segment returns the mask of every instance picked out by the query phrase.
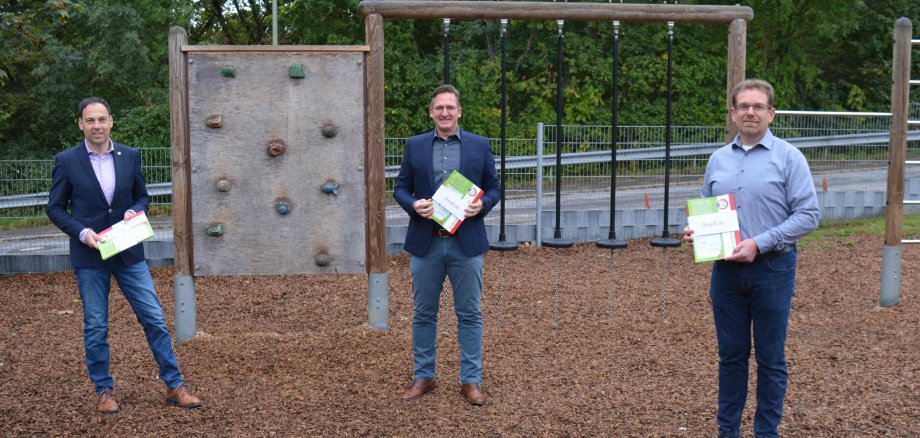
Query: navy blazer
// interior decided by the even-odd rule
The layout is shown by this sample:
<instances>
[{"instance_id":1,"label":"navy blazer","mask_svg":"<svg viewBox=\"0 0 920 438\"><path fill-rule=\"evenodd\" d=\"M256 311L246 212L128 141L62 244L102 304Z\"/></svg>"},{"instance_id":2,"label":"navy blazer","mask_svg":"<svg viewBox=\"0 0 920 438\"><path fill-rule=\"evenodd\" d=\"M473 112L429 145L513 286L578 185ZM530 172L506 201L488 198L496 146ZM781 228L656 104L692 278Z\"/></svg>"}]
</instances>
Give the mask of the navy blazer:
<instances>
[{"instance_id":1,"label":"navy blazer","mask_svg":"<svg viewBox=\"0 0 920 438\"><path fill-rule=\"evenodd\" d=\"M119 260L125 264L133 264L145 260L143 245L136 245L105 261L101 259L100 252L79 241L79 233L86 228L90 228L97 233L124 219L124 215L127 210L139 212L148 210L150 199L142 173L140 152L135 149L113 142L113 155L116 179L112 203L108 204L90 162L84 141L72 148L57 154L52 175L52 182L47 209L47 215L55 225L70 237L70 249L71 263L74 268L99 268L110 267Z\"/></svg>"},{"instance_id":2,"label":"navy blazer","mask_svg":"<svg viewBox=\"0 0 920 438\"><path fill-rule=\"evenodd\" d=\"M434 130L411 137L407 141L400 170L394 184L394 198L410 217L404 249L411 254L422 257L429 247L435 227L440 226L431 219L425 219L416 213L412 206L415 201L421 199L430 199L436 190L432 161ZM456 233L466 254L470 257L483 254L489 250L489 244L484 223L484 216L500 201L501 187L496 172L495 163L488 140L484 137L460 130L458 134L461 144L460 166L457 170L484 191L482 198L483 207L478 215L465 219Z\"/></svg>"}]
</instances>

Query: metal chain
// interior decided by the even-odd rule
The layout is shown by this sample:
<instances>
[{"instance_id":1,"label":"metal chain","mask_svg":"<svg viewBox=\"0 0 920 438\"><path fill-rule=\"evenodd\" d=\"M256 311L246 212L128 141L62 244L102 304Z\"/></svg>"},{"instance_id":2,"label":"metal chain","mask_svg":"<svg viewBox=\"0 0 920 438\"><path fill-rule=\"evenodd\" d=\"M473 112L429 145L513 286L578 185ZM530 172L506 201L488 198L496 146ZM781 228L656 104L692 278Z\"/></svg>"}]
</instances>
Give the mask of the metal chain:
<instances>
[{"instance_id":1,"label":"metal chain","mask_svg":"<svg viewBox=\"0 0 920 438\"><path fill-rule=\"evenodd\" d=\"M499 290L500 294L499 311L499 324L500 328L503 327L504 321L503 310L505 298L504 291L504 275L505 255L505 251L501 251L500 257L499 274Z\"/></svg>"},{"instance_id":2,"label":"metal chain","mask_svg":"<svg viewBox=\"0 0 920 438\"><path fill-rule=\"evenodd\" d=\"M661 297L662 322L667 323L667 297L666 290L667 292L669 274L668 270L669 266L668 261L669 261L666 247L662 247L662 268Z\"/></svg>"},{"instance_id":3,"label":"metal chain","mask_svg":"<svg viewBox=\"0 0 920 438\"><path fill-rule=\"evenodd\" d=\"M608 322L612 322L613 316L612 302L614 287L613 255L614 250L609 248L608 259L609 285L606 304L607 310L607 316Z\"/></svg>"},{"instance_id":4,"label":"metal chain","mask_svg":"<svg viewBox=\"0 0 920 438\"><path fill-rule=\"evenodd\" d=\"M559 296L559 288L561 280L561 269L560 250L555 248L556 256L556 275L552 308L552 327L556 328L557 324L557 312Z\"/></svg>"}]
</instances>

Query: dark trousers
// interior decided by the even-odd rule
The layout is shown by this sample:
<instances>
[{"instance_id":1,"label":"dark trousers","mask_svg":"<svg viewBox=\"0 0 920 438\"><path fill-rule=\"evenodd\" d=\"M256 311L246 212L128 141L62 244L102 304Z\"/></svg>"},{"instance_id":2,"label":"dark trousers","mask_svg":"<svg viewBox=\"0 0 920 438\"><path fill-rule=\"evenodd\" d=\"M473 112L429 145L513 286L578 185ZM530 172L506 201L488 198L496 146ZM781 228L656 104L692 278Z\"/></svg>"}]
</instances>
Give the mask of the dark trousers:
<instances>
[{"instance_id":1,"label":"dark trousers","mask_svg":"<svg viewBox=\"0 0 920 438\"><path fill-rule=\"evenodd\" d=\"M756 399L757 404L754 421L754 432L757 437L777 437L787 385L787 368L784 350L792 298L794 291L797 252L793 250L783 253L769 253L758 256L751 264L721 261L714 262L711 279L710 294L717 337L719 357L718 426L724 434L731 437L740 436L740 425L747 395L749 361L753 338L757 368Z\"/></svg>"}]
</instances>

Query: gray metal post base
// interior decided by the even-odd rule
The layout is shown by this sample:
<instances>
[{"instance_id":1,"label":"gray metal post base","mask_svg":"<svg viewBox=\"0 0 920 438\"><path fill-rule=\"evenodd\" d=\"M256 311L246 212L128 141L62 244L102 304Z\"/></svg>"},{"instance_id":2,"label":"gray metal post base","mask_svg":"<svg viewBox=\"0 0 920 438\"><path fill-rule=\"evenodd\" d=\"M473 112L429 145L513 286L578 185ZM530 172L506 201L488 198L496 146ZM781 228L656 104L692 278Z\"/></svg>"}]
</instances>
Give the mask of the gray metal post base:
<instances>
[{"instance_id":1,"label":"gray metal post base","mask_svg":"<svg viewBox=\"0 0 920 438\"><path fill-rule=\"evenodd\" d=\"M196 321L196 315L194 279L192 276L175 276L174 281L175 321L175 326L177 343L183 343L193 338L197 334Z\"/></svg>"},{"instance_id":2,"label":"gray metal post base","mask_svg":"<svg viewBox=\"0 0 920 438\"><path fill-rule=\"evenodd\" d=\"M370 273L368 280L368 322L371 327L378 330L388 330L388 273Z\"/></svg>"},{"instance_id":3,"label":"gray metal post base","mask_svg":"<svg viewBox=\"0 0 920 438\"><path fill-rule=\"evenodd\" d=\"M883 253L880 301L880 307L889 307L898 304L900 299L900 285L902 252L902 247L884 246Z\"/></svg>"}]
</instances>

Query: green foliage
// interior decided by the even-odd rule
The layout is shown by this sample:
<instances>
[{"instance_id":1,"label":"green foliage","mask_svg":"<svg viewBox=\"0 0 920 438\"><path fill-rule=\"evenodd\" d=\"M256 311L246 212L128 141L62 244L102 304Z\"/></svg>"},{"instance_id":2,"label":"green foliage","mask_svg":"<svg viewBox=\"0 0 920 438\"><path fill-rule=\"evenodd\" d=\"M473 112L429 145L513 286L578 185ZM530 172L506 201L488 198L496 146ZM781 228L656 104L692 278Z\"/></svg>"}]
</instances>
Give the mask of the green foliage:
<instances>
[{"instance_id":1,"label":"green foliage","mask_svg":"<svg viewBox=\"0 0 920 438\"><path fill-rule=\"evenodd\" d=\"M167 34L172 25L188 28L190 44L271 44L271 0L19 0L0 3L0 158L46 158L81 139L74 122L76 102L91 94L109 99L116 117L116 138L128 144L159 147L169 145ZM756 17L747 25L747 76L767 79L776 85L778 108L809 110L889 111L893 21L902 15L920 21L920 0L683 0L681 4L739 4L753 8ZM426 110L430 91L444 80L441 20L385 20L385 120L387 137L406 136L432 129ZM556 123L557 31L555 22L510 21L507 48L508 137L532 137L537 122ZM725 122L726 26L678 23L674 27L673 66L673 125L721 125ZM501 42L498 21L454 20L450 28L451 81L463 92L463 128L492 137L500 135ZM567 22L564 26L564 124L608 124L611 118L613 29L609 22ZM622 23L620 30L620 71L618 113L620 125L662 125L666 120L668 28L662 23ZM278 0L279 44L334 45L365 45L364 20L356 11L360 0Z\"/></svg>"},{"instance_id":2,"label":"green foliage","mask_svg":"<svg viewBox=\"0 0 920 438\"><path fill-rule=\"evenodd\" d=\"M150 148L155 147L170 148L170 116L168 103L161 103L132 108L115 120L115 125L111 136L120 143L139 148Z\"/></svg>"},{"instance_id":3,"label":"green foliage","mask_svg":"<svg viewBox=\"0 0 920 438\"><path fill-rule=\"evenodd\" d=\"M116 117L135 108L168 102L168 84L165 35L169 24L180 18L181 10L170 6L168 2L154 0L126 1L106 1L96 0L81 3L57 1L16 3L21 7L14 14L20 17L40 16L53 3L59 11L67 11L66 20L58 19L49 28L39 20L33 20L33 27L39 30L12 39L18 41L8 82L0 85L0 102L4 102L0 115L4 123L0 127L0 156L22 158L48 158L54 153L79 141L82 135L76 126L76 105L84 97L94 95L108 99Z\"/></svg>"}]
</instances>

